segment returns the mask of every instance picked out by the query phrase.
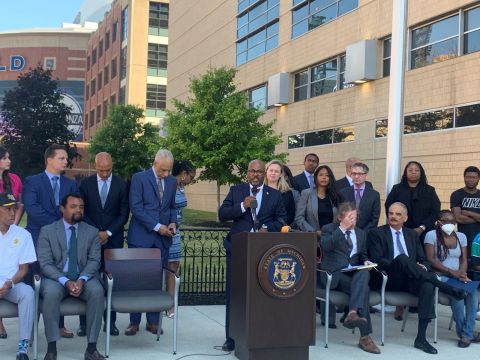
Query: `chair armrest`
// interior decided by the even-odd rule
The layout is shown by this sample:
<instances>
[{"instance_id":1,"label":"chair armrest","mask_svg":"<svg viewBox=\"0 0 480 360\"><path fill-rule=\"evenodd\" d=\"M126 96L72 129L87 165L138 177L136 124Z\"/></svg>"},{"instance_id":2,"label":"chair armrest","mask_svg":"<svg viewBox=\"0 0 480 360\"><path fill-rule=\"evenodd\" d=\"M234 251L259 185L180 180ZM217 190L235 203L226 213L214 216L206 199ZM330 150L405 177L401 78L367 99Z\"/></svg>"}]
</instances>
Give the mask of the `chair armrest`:
<instances>
[{"instance_id":1,"label":"chair armrest","mask_svg":"<svg viewBox=\"0 0 480 360\"><path fill-rule=\"evenodd\" d=\"M317 269L317 272L320 272L326 274L327 278L327 281L325 289L326 291L330 291L331 284L332 280L332 273L326 270L321 269Z\"/></svg>"},{"instance_id":2,"label":"chair armrest","mask_svg":"<svg viewBox=\"0 0 480 360\"><path fill-rule=\"evenodd\" d=\"M105 283L106 281L107 287L107 293L111 293L111 292L113 288L113 276L112 274L105 271L102 271L102 275L104 280Z\"/></svg>"},{"instance_id":3,"label":"chair armrest","mask_svg":"<svg viewBox=\"0 0 480 360\"><path fill-rule=\"evenodd\" d=\"M39 292L40 290L41 283L41 279L40 275L36 274L35 273L33 277L34 281L34 288L35 292Z\"/></svg>"}]
</instances>

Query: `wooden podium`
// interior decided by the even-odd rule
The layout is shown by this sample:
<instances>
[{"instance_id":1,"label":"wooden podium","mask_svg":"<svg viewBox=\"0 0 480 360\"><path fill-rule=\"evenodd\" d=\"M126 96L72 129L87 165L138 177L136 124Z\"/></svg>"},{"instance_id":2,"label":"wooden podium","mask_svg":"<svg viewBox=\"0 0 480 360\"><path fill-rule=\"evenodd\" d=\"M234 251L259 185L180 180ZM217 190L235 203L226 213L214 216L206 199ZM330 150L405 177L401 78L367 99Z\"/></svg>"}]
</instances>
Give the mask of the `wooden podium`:
<instances>
[{"instance_id":1,"label":"wooden podium","mask_svg":"<svg viewBox=\"0 0 480 360\"><path fill-rule=\"evenodd\" d=\"M315 327L316 248L317 242L315 233L260 233L244 232L233 236L231 283L230 335L235 341L235 355L242 360L300 360L309 358L309 346L315 344Z\"/></svg>"}]
</instances>

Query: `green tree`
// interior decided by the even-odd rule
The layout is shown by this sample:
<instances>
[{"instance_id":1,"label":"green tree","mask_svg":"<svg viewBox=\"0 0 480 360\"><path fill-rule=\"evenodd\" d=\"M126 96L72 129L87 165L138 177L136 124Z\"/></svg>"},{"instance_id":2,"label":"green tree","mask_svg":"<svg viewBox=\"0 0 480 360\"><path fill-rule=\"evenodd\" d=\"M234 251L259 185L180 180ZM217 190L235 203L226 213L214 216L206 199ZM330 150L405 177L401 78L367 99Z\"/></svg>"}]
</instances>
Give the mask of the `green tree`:
<instances>
[{"instance_id":1,"label":"green tree","mask_svg":"<svg viewBox=\"0 0 480 360\"><path fill-rule=\"evenodd\" d=\"M237 92L233 81L237 70L223 67L216 69L209 69L203 76L192 79L189 88L193 97L184 102L177 100L172 101L175 109L167 112L165 124L166 137L163 141L163 145L172 151L176 158L187 159L202 169L199 180L215 181L217 185L217 204L220 205L220 185L240 183L245 176L249 161L253 159L261 159L267 161L275 157L284 160L287 154L280 154L274 155L275 146L281 142L281 136L275 135L272 128L273 122L262 124L258 120L262 112L254 108L249 108L245 92Z\"/></svg>"},{"instance_id":2,"label":"green tree","mask_svg":"<svg viewBox=\"0 0 480 360\"><path fill-rule=\"evenodd\" d=\"M158 130L154 125L142 122L143 114L143 109L132 105L110 105L107 118L104 122L102 127L98 129L90 143L89 154L92 162L96 153L104 151L110 153L114 162L114 172L128 181L133 174L146 168L151 166L154 156L159 147L159 138Z\"/></svg>"},{"instance_id":3,"label":"green tree","mask_svg":"<svg viewBox=\"0 0 480 360\"><path fill-rule=\"evenodd\" d=\"M79 156L75 146L70 143L75 138L75 134L69 129L67 117L72 110L62 102L58 87L57 81L51 79L51 70L44 70L39 64L36 68L20 75L17 80L17 86L6 92L1 109L1 114L3 118L1 126L2 141L8 148L13 158L14 171L23 176L41 171L44 167L43 155L46 148L53 143L65 145L69 156L69 164L71 168L73 158Z\"/></svg>"}]
</instances>

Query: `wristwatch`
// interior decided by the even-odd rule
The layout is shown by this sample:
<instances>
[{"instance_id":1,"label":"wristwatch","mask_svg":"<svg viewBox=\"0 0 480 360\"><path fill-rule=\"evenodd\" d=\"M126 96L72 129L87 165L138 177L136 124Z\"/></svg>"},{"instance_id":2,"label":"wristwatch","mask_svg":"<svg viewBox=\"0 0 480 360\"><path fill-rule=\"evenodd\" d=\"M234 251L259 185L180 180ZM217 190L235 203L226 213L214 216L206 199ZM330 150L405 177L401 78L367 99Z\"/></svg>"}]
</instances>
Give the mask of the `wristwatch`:
<instances>
[{"instance_id":1,"label":"wristwatch","mask_svg":"<svg viewBox=\"0 0 480 360\"><path fill-rule=\"evenodd\" d=\"M11 288L12 290L15 286L15 285L12 279L8 279L4 282L10 282L11 284Z\"/></svg>"},{"instance_id":2,"label":"wristwatch","mask_svg":"<svg viewBox=\"0 0 480 360\"><path fill-rule=\"evenodd\" d=\"M110 237L113 235L111 231L107 230L106 231L107 235Z\"/></svg>"},{"instance_id":3,"label":"wristwatch","mask_svg":"<svg viewBox=\"0 0 480 360\"><path fill-rule=\"evenodd\" d=\"M424 231L426 230L426 226L422 224L421 226L420 224L419 228L423 229L421 230Z\"/></svg>"}]
</instances>

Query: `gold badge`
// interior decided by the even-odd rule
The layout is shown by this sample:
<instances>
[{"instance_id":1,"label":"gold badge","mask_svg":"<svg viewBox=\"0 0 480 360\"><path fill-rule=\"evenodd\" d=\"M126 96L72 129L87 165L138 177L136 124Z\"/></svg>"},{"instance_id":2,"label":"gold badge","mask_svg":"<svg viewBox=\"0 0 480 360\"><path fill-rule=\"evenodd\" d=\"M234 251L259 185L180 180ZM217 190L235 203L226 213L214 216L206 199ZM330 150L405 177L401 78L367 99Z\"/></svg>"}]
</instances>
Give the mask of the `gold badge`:
<instances>
[{"instance_id":1,"label":"gold badge","mask_svg":"<svg viewBox=\"0 0 480 360\"><path fill-rule=\"evenodd\" d=\"M13 244L16 246L20 244L20 240L17 238L13 240Z\"/></svg>"}]
</instances>

